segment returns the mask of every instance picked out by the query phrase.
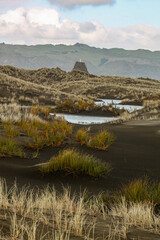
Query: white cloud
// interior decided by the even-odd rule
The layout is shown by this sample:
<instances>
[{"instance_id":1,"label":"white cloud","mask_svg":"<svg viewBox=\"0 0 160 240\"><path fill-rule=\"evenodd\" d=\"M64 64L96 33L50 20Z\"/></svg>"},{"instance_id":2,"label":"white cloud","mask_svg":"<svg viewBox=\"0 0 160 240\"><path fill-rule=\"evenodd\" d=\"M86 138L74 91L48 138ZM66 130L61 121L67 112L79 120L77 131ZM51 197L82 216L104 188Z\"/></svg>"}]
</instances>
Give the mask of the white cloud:
<instances>
[{"instance_id":1,"label":"white cloud","mask_svg":"<svg viewBox=\"0 0 160 240\"><path fill-rule=\"evenodd\" d=\"M156 28L151 25L144 25L140 24L132 26L121 28L115 28L107 27L100 23L94 20L88 22L78 23L68 19L61 20L59 12L57 10L49 8L33 8L28 10L28 11L23 8L16 8L18 9L8 11L4 14L0 14L0 41L3 42L15 44L57 44L61 43L68 44L73 44L79 42L98 47L112 48L113 47L119 47L127 49L133 49L142 48L154 50L159 50L160 28Z\"/></svg>"},{"instance_id":2,"label":"white cloud","mask_svg":"<svg viewBox=\"0 0 160 240\"><path fill-rule=\"evenodd\" d=\"M25 6L24 5L29 3L30 2L32 1L30 0L25 1L27 0L0 0L0 9L5 8L9 9L9 8L21 6Z\"/></svg>"},{"instance_id":3,"label":"white cloud","mask_svg":"<svg viewBox=\"0 0 160 240\"><path fill-rule=\"evenodd\" d=\"M61 7L72 7L76 6L89 5L97 6L98 5L113 5L115 2L115 0L75 0L77 1L73 0L48 0L51 4L63 6Z\"/></svg>"},{"instance_id":4,"label":"white cloud","mask_svg":"<svg viewBox=\"0 0 160 240\"><path fill-rule=\"evenodd\" d=\"M60 22L60 14L54 9L46 9L38 8L34 8L30 10L29 11L27 14L27 18L30 23L34 25L44 26L45 25L53 25L58 26Z\"/></svg>"}]
</instances>

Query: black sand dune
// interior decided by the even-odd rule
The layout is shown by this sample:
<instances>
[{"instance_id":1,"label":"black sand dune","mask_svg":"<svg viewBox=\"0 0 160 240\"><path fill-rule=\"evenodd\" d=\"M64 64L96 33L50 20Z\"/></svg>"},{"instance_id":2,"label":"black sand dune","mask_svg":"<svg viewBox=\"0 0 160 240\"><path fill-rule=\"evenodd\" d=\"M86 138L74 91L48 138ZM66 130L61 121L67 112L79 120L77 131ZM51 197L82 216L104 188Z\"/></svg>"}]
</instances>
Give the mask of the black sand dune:
<instances>
[{"instance_id":1,"label":"black sand dune","mask_svg":"<svg viewBox=\"0 0 160 240\"><path fill-rule=\"evenodd\" d=\"M95 150L82 146L77 143L65 144L59 148L46 148L41 151L38 159L34 159L9 158L0 158L0 176L6 178L8 185L10 186L16 181L19 187L26 185L33 187L37 186L41 188L46 186L47 184L54 185L58 191L61 191L62 186L70 186L72 190L78 192L86 188L90 193L95 194L104 191L118 189L123 184L140 177L147 176L152 180L156 180L160 181L160 122L157 121L156 124L146 125L144 120L143 125L136 125L133 123L116 126L98 125L91 126L91 131L95 132L101 128L107 128L114 133L116 137L116 141L111 145L109 149L105 151ZM35 165L49 160L51 156L56 155L61 150L65 148L71 148L73 147L77 148L82 152L92 154L101 160L109 162L112 164L112 171L106 176L95 179L91 177L79 175L77 177L70 174L62 173L53 173L47 176L42 176L37 166ZM75 128L79 128L78 124Z\"/></svg>"}]
</instances>

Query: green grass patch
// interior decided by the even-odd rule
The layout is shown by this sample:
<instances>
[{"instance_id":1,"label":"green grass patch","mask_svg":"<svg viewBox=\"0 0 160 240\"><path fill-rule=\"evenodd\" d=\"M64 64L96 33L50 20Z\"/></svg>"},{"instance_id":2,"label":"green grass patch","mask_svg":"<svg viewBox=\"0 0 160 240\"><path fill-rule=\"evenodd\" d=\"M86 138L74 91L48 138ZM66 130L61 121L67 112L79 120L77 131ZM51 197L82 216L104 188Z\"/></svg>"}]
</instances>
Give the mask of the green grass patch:
<instances>
[{"instance_id":1,"label":"green grass patch","mask_svg":"<svg viewBox=\"0 0 160 240\"><path fill-rule=\"evenodd\" d=\"M111 168L109 163L103 163L99 160L92 156L82 154L73 149L71 150L63 150L65 151L59 153L58 156L52 157L48 163L43 165L40 169L43 174L60 171L66 171L74 174L78 173L82 173L88 175L96 177L98 177L109 172Z\"/></svg>"},{"instance_id":2,"label":"green grass patch","mask_svg":"<svg viewBox=\"0 0 160 240\"><path fill-rule=\"evenodd\" d=\"M145 178L140 178L130 182L129 184L123 186L121 190L119 191L117 195L115 195L115 199L117 200L121 199L121 196L124 196L127 201L130 202L145 202L156 203L160 203L160 183L156 182L150 182L147 177L143 177Z\"/></svg>"},{"instance_id":3,"label":"green grass patch","mask_svg":"<svg viewBox=\"0 0 160 240\"><path fill-rule=\"evenodd\" d=\"M24 154L23 153L21 148L12 140L8 138L1 137L0 140L0 157L11 156L16 156L23 157Z\"/></svg>"},{"instance_id":4,"label":"green grass patch","mask_svg":"<svg viewBox=\"0 0 160 240\"><path fill-rule=\"evenodd\" d=\"M79 129L77 132L76 136L76 140L82 145L84 144L89 147L92 148L100 149L101 150L105 150L112 144L115 139L114 135L105 130L98 133L93 136L90 136L88 132L84 129Z\"/></svg>"},{"instance_id":5,"label":"green grass patch","mask_svg":"<svg viewBox=\"0 0 160 240\"><path fill-rule=\"evenodd\" d=\"M32 141L31 142L27 142L27 146L32 147L30 148L40 149L44 147L45 146L60 146L63 142L65 138L69 137L72 133L72 125L69 124L65 121L54 121L50 122L42 121L43 122L33 120L33 121L28 122L24 120L25 121L23 121L19 123L19 128L31 138L32 138Z\"/></svg>"}]
</instances>

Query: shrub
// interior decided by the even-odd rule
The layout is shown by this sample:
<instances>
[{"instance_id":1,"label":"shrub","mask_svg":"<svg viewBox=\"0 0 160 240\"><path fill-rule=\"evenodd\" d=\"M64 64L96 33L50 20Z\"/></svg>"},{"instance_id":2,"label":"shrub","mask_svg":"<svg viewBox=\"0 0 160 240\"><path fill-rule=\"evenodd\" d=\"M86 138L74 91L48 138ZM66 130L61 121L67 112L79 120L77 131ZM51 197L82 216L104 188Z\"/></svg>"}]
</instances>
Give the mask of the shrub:
<instances>
[{"instance_id":1,"label":"shrub","mask_svg":"<svg viewBox=\"0 0 160 240\"><path fill-rule=\"evenodd\" d=\"M85 129L81 129L77 131L76 140L81 143L81 145L85 144L87 146L92 148L96 148L102 150L104 150L108 148L114 140L115 138L113 134L105 130L100 132L100 133L95 134L93 137L89 136L89 135Z\"/></svg>"},{"instance_id":2,"label":"shrub","mask_svg":"<svg viewBox=\"0 0 160 240\"><path fill-rule=\"evenodd\" d=\"M23 155L23 153L20 147L16 145L16 143L10 139L2 137L0 139L0 155L1 157L8 156L13 156L11 155L22 157Z\"/></svg>"},{"instance_id":3,"label":"shrub","mask_svg":"<svg viewBox=\"0 0 160 240\"><path fill-rule=\"evenodd\" d=\"M44 174L52 172L61 171L61 170L68 171L72 173L76 173L80 172L91 176L97 177L103 174L105 174L109 172L110 168L110 164L108 163L103 163L98 160L92 156L82 154L73 149L71 150L65 150L62 152L60 152L58 156L54 157L52 157L48 163L41 166L40 171Z\"/></svg>"}]
</instances>

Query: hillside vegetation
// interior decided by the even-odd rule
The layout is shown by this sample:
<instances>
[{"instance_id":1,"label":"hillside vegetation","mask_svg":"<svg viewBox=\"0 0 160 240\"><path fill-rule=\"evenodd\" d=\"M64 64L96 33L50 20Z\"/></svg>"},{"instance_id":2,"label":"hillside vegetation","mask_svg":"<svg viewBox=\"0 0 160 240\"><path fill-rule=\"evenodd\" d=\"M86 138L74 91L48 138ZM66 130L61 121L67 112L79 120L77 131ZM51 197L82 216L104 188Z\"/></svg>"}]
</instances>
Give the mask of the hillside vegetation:
<instances>
[{"instance_id":1,"label":"hillside vegetation","mask_svg":"<svg viewBox=\"0 0 160 240\"><path fill-rule=\"evenodd\" d=\"M76 61L80 59L87 64L88 71L93 74L100 75L125 76L134 77L134 78L141 77L146 77L160 80L160 52L158 51L152 52L148 50L138 49L140 50L127 50L115 48L113 49L102 49L88 46L88 45L78 43L74 45L69 46L60 44L61 45L37 45L33 46L19 45L12 45L0 43L0 65L10 65L21 68L30 69L36 69L45 67L49 68L53 68L58 67L66 71L71 71Z\"/></svg>"},{"instance_id":2,"label":"hillside vegetation","mask_svg":"<svg viewBox=\"0 0 160 240\"><path fill-rule=\"evenodd\" d=\"M44 104L53 105L62 101L65 99L79 100L80 99L92 99L105 98L128 99L134 102L141 102L147 99L158 99L160 95L160 82L155 80L143 79L135 79L124 77L102 76L97 76L77 71L66 72L58 68L43 68L36 70L28 70L17 68L10 66L0 66L0 102L3 103L17 102L17 103L30 105L35 104Z\"/></svg>"}]
</instances>

